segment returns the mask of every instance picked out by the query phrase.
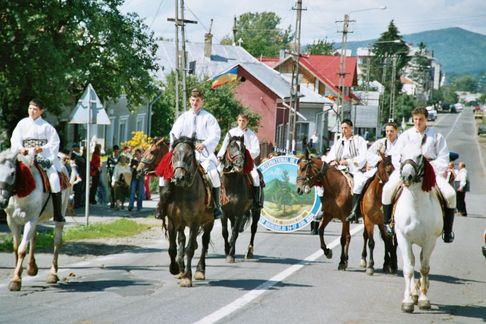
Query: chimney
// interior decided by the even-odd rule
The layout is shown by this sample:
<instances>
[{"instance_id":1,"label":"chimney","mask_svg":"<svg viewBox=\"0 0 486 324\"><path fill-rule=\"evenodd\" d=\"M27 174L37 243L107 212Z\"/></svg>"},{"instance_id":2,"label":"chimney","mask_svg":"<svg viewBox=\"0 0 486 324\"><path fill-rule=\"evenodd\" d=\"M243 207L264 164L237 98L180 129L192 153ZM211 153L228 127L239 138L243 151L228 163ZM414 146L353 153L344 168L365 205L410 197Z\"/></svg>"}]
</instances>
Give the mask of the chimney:
<instances>
[{"instance_id":1,"label":"chimney","mask_svg":"<svg viewBox=\"0 0 486 324\"><path fill-rule=\"evenodd\" d=\"M204 56L209 58L211 56L212 52L212 42L213 34L212 34L209 32L204 34Z\"/></svg>"}]
</instances>

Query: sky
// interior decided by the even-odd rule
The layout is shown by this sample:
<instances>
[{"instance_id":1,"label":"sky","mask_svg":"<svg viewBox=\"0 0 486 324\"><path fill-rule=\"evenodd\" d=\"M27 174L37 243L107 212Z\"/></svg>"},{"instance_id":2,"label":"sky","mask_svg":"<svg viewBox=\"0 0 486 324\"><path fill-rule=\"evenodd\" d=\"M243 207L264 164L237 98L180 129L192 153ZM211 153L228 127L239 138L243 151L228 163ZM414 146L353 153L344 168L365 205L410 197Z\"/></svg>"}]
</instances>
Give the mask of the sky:
<instances>
[{"instance_id":1,"label":"sky","mask_svg":"<svg viewBox=\"0 0 486 324\"><path fill-rule=\"evenodd\" d=\"M337 44L341 42L342 21L346 13L352 21L347 41L354 41L375 39L385 32L390 21L394 20L395 24L402 35L451 27L459 27L474 32L486 35L486 0L327 0L303 0L302 25L301 45L305 45L320 39L326 39ZM291 9L296 6L296 0L185 0L185 18L199 23L186 25L186 40L193 42L203 42L205 32L209 32L210 20L214 20L212 30L214 43L219 43L224 36L232 34L233 18L243 13L271 11L276 13L281 19L280 28L285 29L290 25L293 31L295 26L297 12ZM167 18L175 16L175 0L126 0L120 11L125 13L134 12L144 19L146 25L154 32L156 37L162 37L166 39L174 39L175 28L173 22L168 22ZM384 10L378 8L386 6Z\"/></svg>"}]
</instances>

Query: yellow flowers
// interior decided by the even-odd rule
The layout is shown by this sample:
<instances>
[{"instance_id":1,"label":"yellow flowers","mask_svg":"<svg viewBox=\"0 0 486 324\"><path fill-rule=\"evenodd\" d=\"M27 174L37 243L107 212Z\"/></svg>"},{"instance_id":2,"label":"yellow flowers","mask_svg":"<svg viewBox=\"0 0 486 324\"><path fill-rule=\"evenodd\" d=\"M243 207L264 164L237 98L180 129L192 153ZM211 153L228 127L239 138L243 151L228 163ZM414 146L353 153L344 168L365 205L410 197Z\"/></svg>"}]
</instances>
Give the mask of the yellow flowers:
<instances>
[{"instance_id":1,"label":"yellow flowers","mask_svg":"<svg viewBox=\"0 0 486 324\"><path fill-rule=\"evenodd\" d=\"M121 145L122 147L127 146L131 147L134 149L140 147L144 150L145 150L152 144L153 140L152 138L147 135L142 131L133 131L132 134L132 139L129 140L125 142L122 142Z\"/></svg>"}]
</instances>

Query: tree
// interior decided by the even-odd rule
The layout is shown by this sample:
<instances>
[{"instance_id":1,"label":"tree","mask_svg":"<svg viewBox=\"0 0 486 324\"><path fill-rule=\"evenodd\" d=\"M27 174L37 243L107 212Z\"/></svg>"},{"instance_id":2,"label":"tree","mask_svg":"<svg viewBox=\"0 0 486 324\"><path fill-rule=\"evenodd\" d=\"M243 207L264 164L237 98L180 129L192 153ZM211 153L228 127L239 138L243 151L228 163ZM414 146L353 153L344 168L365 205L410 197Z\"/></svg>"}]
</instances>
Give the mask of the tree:
<instances>
[{"instance_id":1,"label":"tree","mask_svg":"<svg viewBox=\"0 0 486 324\"><path fill-rule=\"evenodd\" d=\"M335 50L334 44L333 42L329 42L327 39L314 41L312 44L308 44L305 48L305 51L311 54L320 55L333 55L333 54Z\"/></svg>"},{"instance_id":2,"label":"tree","mask_svg":"<svg viewBox=\"0 0 486 324\"><path fill-rule=\"evenodd\" d=\"M37 97L45 102L47 110L55 114L59 113L66 105L73 106L87 84L91 83L102 100L119 98L122 94L127 96L130 107L134 109L153 95L155 88L150 72L157 69L156 58L157 45L147 27L136 14L122 15L118 9L124 0L68 0L64 1L3 1L0 18L0 100L2 129L6 129L9 137L18 120L25 115L30 98Z\"/></svg>"},{"instance_id":3,"label":"tree","mask_svg":"<svg viewBox=\"0 0 486 324\"><path fill-rule=\"evenodd\" d=\"M466 91L474 93L477 91L478 85L478 79L475 77L471 75L465 75L459 77L454 80L453 85L457 91Z\"/></svg>"},{"instance_id":4,"label":"tree","mask_svg":"<svg viewBox=\"0 0 486 324\"><path fill-rule=\"evenodd\" d=\"M291 29L290 25L283 31L278 28L281 20L282 19L272 12L253 13L250 12L240 15L236 25L236 39L242 39L242 47L246 49L249 53L256 57L264 56L269 57L276 57L281 49L288 49L289 45L293 38L291 35Z\"/></svg>"},{"instance_id":5,"label":"tree","mask_svg":"<svg viewBox=\"0 0 486 324\"><path fill-rule=\"evenodd\" d=\"M432 59L423 42L420 42L418 46L418 50L415 54L411 59L409 63L410 71L408 77L419 84L423 93L427 92L431 87L431 69Z\"/></svg>"}]
</instances>

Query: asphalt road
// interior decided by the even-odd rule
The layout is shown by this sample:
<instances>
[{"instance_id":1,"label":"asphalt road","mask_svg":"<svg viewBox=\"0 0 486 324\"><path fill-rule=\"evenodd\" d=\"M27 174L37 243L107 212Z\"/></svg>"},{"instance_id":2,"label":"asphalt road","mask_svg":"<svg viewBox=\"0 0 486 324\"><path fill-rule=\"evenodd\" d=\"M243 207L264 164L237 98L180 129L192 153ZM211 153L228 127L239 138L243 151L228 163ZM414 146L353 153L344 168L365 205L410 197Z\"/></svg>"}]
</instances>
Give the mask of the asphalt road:
<instances>
[{"instance_id":1,"label":"asphalt road","mask_svg":"<svg viewBox=\"0 0 486 324\"><path fill-rule=\"evenodd\" d=\"M98 255L94 250L90 253L63 253L60 258L60 276L63 280L53 287L44 283L51 255L40 253L37 258L40 271L35 278L25 276L21 292L14 293L7 291L8 277L12 270L13 258L11 254L0 253L0 323L19 323L31 322L40 323L212 323L299 323L430 323L444 321L455 323L483 323L486 319L486 261L481 252L482 233L486 227L486 181L486 171L475 132L474 121L471 109L459 114L440 114L435 124L447 138L450 149L460 154L459 160L465 161L471 178L471 191L466 198L469 217L456 217L455 226L456 241L452 244L444 244L440 239L432 256L429 296L433 310L404 314L400 309L404 286L400 257L398 275L387 275L381 271L383 244L378 238L375 250L376 273L369 277L359 265L362 243L362 225L352 225L353 234L348 271L338 271L340 222L331 222L326 231L326 242L333 247L334 257L329 260L324 258L319 248L318 237L310 235L307 229L290 234L279 234L260 228L256 238L255 257L252 261L243 259L249 237L248 230L239 237L237 249L237 264L225 264L220 224L216 225L212 233L212 244L207 262L207 280L195 283L193 288L180 288L168 269L167 242L160 231L145 241L144 245L125 253Z\"/></svg>"}]
</instances>

